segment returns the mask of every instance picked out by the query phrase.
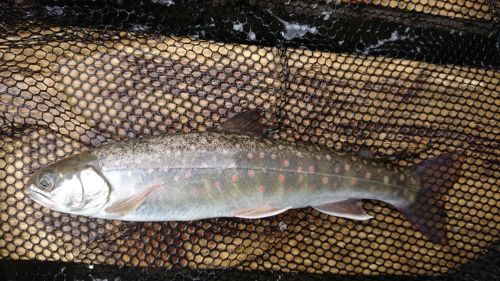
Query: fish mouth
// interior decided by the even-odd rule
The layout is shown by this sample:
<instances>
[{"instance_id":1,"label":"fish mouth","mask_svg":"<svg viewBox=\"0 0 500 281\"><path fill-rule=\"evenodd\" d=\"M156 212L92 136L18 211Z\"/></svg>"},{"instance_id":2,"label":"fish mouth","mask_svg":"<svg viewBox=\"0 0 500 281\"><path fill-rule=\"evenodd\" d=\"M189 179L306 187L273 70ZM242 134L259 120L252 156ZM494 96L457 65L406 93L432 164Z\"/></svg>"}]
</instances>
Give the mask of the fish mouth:
<instances>
[{"instance_id":1,"label":"fish mouth","mask_svg":"<svg viewBox=\"0 0 500 281\"><path fill-rule=\"evenodd\" d=\"M39 191L31 186L28 186L27 190L30 198L37 203L43 206L51 208L55 206L52 200L45 194Z\"/></svg>"}]
</instances>

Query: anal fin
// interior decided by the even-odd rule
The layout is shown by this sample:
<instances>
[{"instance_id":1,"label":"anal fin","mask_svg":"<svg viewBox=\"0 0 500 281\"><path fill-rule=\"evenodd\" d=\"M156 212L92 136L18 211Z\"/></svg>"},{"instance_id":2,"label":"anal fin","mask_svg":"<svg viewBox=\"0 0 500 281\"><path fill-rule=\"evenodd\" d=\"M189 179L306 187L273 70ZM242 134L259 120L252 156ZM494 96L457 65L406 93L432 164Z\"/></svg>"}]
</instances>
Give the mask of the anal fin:
<instances>
[{"instance_id":1,"label":"anal fin","mask_svg":"<svg viewBox=\"0 0 500 281\"><path fill-rule=\"evenodd\" d=\"M349 200L340 201L321 205L317 206L313 206L313 208L323 213L334 216L342 217L350 219L359 220L367 220L373 218L373 217L367 214L363 209L361 200L353 199L347 199Z\"/></svg>"},{"instance_id":2,"label":"anal fin","mask_svg":"<svg viewBox=\"0 0 500 281\"><path fill-rule=\"evenodd\" d=\"M284 212L291 208L290 207L280 208L275 208L266 206L264 207L240 211L233 215L236 217L248 219L255 219L273 216Z\"/></svg>"}]
</instances>

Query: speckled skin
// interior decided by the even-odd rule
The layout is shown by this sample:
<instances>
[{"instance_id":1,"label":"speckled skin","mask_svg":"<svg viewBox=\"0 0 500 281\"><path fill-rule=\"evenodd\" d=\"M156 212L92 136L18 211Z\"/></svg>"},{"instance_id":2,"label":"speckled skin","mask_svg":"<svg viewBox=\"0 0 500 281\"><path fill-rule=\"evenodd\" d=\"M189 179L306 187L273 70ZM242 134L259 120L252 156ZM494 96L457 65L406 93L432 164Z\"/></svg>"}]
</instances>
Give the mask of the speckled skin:
<instances>
[{"instance_id":1,"label":"speckled skin","mask_svg":"<svg viewBox=\"0 0 500 281\"><path fill-rule=\"evenodd\" d=\"M168 221L237 216L252 209L267 208L283 209L313 206L349 199L377 199L401 208L413 202L418 189L418 180L402 169L378 165L354 155L340 154L328 149L309 144L285 142L243 135L213 132L167 135L112 144L71 157L55 164L70 167L77 167L85 163L94 167L105 177L111 189L107 203L96 213L87 215L102 218L138 221ZM156 186L138 208L126 214L108 213L105 209L115 203L140 193L151 186Z\"/></svg>"}]
</instances>

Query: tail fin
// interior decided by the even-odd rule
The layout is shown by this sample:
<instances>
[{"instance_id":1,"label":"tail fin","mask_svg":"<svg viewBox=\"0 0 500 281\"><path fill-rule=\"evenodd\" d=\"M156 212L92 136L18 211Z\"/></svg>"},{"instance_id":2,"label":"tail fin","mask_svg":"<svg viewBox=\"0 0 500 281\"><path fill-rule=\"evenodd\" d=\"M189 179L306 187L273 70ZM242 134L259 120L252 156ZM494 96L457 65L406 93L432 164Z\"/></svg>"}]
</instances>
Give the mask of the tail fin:
<instances>
[{"instance_id":1,"label":"tail fin","mask_svg":"<svg viewBox=\"0 0 500 281\"><path fill-rule=\"evenodd\" d=\"M448 191L459 178L461 171L461 167L464 157L461 153L449 153L423 162L415 166L411 167L412 172L419 180L421 188L412 204L400 210L412 224L414 226L434 243L447 244L446 232L444 229L446 214L443 201L440 197Z\"/></svg>"}]
</instances>

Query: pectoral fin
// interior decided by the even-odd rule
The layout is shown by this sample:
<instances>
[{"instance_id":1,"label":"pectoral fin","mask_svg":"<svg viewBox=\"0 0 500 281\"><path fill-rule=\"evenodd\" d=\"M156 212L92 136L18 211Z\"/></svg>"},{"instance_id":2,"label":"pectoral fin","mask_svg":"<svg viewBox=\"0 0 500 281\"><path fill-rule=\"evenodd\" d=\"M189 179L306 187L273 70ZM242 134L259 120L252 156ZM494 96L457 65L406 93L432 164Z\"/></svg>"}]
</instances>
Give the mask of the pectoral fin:
<instances>
[{"instance_id":1,"label":"pectoral fin","mask_svg":"<svg viewBox=\"0 0 500 281\"><path fill-rule=\"evenodd\" d=\"M152 191L161 186L161 184L157 184L159 185L154 185L137 194L123 200L117 202L105 209L105 211L109 213L113 213L121 215L124 215L133 211L139 207L144 201Z\"/></svg>"},{"instance_id":2,"label":"pectoral fin","mask_svg":"<svg viewBox=\"0 0 500 281\"><path fill-rule=\"evenodd\" d=\"M363 209L361 200L350 199L347 200L325 204L317 206L313 206L313 208L321 212L329 215L347 218L357 220L367 220L373 218L373 217L365 213Z\"/></svg>"},{"instance_id":3,"label":"pectoral fin","mask_svg":"<svg viewBox=\"0 0 500 281\"><path fill-rule=\"evenodd\" d=\"M255 219L267 217L276 215L284 212L288 210L289 208L290 207L282 208L274 208L267 206L264 207L240 211L233 215L236 217L248 219Z\"/></svg>"},{"instance_id":4,"label":"pectoral fin","mask_svg":"<svg viewBox=\"0 0 500 281\"><path fill-rule=\"evenodd\" d=\"M268 128L265 126L259 123L260 111L256 109L254 109L236 115L230 119L221 124L217 129L217 131L226 132L230 132L260 137L265 135Z\"/></svg>"}]
</instances>

